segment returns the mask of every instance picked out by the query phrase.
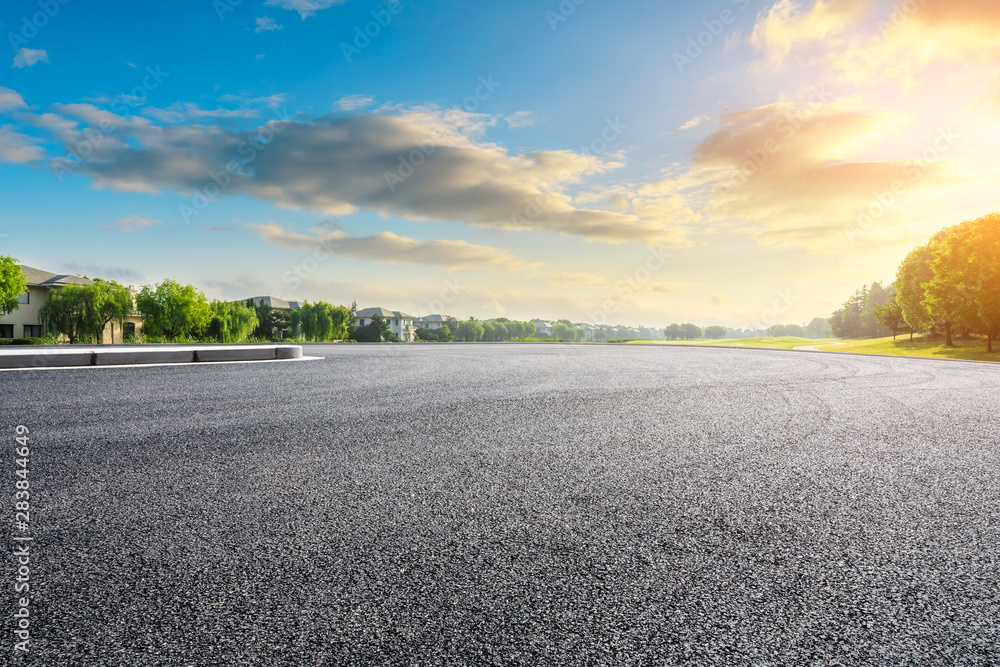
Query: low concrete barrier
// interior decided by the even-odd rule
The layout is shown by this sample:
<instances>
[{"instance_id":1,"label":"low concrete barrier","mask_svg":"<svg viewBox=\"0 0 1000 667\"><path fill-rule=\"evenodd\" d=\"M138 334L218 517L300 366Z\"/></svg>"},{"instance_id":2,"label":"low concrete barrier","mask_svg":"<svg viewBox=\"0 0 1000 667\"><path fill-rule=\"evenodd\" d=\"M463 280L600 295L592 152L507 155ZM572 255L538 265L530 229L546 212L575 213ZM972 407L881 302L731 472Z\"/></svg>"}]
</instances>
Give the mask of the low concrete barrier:
<instances>
[{"instance_id":1,"label":"low concrete barrier","mask_svg":"<svg viewBox=\"0 0 1000 667\"><path fill-rule=\"evenodd\" d=\"M295 345L254 345L220 346L207 345L201 346L101 346L90 348L79 346L63 346L43 347L29 346L0 348L0 369L20 369L66 367L161 364L207 362L262 361L299 359L303 357L302 347Z\"/></svg>"}]
</instances>

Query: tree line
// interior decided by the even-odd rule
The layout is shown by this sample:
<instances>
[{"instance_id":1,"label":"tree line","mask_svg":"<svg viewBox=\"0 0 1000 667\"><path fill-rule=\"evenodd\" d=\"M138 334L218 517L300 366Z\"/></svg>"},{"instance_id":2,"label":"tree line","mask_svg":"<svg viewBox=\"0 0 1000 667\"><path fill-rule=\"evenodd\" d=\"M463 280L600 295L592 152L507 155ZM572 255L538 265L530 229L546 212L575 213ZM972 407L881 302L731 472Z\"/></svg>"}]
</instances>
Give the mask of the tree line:
<instances>
[{"instance_id":1,"label":"tree line","mask_svg":"<svg viewBox=\"0 0 1000 667\"><path fill-rule=\"evenodd\" d=\"M943 229L932 236L927 243L912 250L900 264L894 283L884 288L880 283L858 290L829 320L836 335L847 338L895 335L900 331L921 332L944 336L946 346L953 346L956 333L968 336L979 334L986 338L988 352L993 352L993 342L1000 334L1000 214L994 213Z\"/></svg>"}]
</instances>

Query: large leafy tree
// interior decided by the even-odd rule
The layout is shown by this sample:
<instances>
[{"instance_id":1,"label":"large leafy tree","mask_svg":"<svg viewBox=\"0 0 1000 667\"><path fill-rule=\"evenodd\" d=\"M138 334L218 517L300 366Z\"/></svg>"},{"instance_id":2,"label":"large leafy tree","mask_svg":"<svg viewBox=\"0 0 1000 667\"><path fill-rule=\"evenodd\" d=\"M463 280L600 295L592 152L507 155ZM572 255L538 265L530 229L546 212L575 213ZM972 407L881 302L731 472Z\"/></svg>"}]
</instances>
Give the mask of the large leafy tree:
<instances>
[{"instance_id":1,"label":"large leafy tree","mask_svg":"<svg viewBox=\"0 0 1000 667\"><path fill-rule=\"evenodd\" d=\"M258 326L259 322L255 308L243 302L227 302L215 301L210 306L213 316L212 320L209 326L209 334L220 342L225 343L232 343L245 342Z\"/></svg>"},{"instance_id":2,"label":"large leafy tree","mask_svg":"<svg viewBox=\"0 0 1000 667\"><path fill-rule=\"evenodd\" d=\"M110 323L112 343L114 340L114 324L118 325L120 331L124 332L125 322L132 313L134 308L133 296L128 287L121 285L114 281L107 281L96 279L92 285L86 286L86 292L88 296L88 308L91 314L88 319L97 330L86 332L87 336L93 336L102 344L105 330Z\"/></svg>"},{"instance_id":3,"label":"large leafy tree","mask_svg":"<svg viewBox=\"0 0 1000 667\"><path fill-rule=\"evenodd\" d=\"M323 301L312 304L305 302L300 310L292 313L291 320L292 329L300 330L305 340L321 342L346 339L348 335L348 324L351 318L350 310L342 306L334 306Z\"/></svg>"},{"instance_id":4,"label":"large leafy tree","mask_svg":"<svg viewBox=\"0 0 1000 667\"><path fill-rule=\"evenodd\" d=\"M724 327L719 325L713 325L705 328L704 333L705 337L709 339L717 340L725 338L728 330Z\"/></svg>"},{"instance_id":5,"label":"large leafy tree","mask_svg":"<svg viewBox=\"0 0 1000 667\"><path fill-rule=\"evenodd\" d=\"M138 295L136 303L143 320L143 330L152 335L161 335L171 340L186 335L198 335L210 324L213 314L206 296L192 285L182 285L173 280L168 279L155 286L144 286Z\"/></svg>"},{"instance_id":6,"label":"large leafy tree","mask_svg":"<svg viewBox=\"0 0 1000 667\"><path fill-rule=\"evenodd\" d=\"M99 324L92 306L93 301L90 286L70 284L60 288L51 290L45 302L39 311L39 316L41 320L51 332L66 335L71 345L81 338L87 337L98 329Z\"/></svg>"},{"instance_id":7,"label":"large leafy tree","mask_svg":"<svg viewBox=\"0 0 1000 667\"><path fill-rule=\"evenodd\" d=\"M945 230L947 235L935 250L932 266L934 277L927 286L928 298L932 307L948 308L953 317L967 327L984 329L987 334L987 351L992 352L992 341L1000 326L1000 214L992 214L979 219L965 222Z\"/></svg>"},{"instance_id":8,"label":"large leafy tree","mask_svg":"<svg viewBox=\"0 0 1000 667\"><path fill-rule=\"evenodd\" d=\"M27 290L27 278L21 269L17 259L5 256L0 256L0 314L7 314L17 309L19 305L18 297Z\"/></svg>"},{"instance_id":9,"label":"large leafy tree","mask_svg":"<svg viewBox=\"0 0 1000 667\"><path fill-rule=\"evenodd\" d=\"M892 330L894 341L898 331L903 323L902 310L898 303L894 299L890 302L879 306L875 309L875 316L879 324ZM911 341L912 339L912 328L911 330Z\"/></svg>"},{"instance_id":10,"label":"large leafy tree","mask_svg":"<svg viewBox=\"0 0 1000 667\"><path fill-rule=\"evenodd\" d=\"M925 291L922 303L930 314L943 322L945 329L947 346L953 346L953 329L957 325L975 328L982 324L977 309L972 301L964 278L961 264L968 261L969 223L948 228L935 235L931 242L932 257L928 260L931 279L923 285Z\"/></svg>"},{"instance_id":11,"label":"large leafy tree","mask_svg":"<svg viewBox=\"0 0 1000 667\"><path fill-rule=\"evenodd\" d=\"M828 319L817 317L812 320L805 329L807 337L815 339L828 338L833 336L833 331Z\"/></svg>"},{"instance_id":12,"label":"large leafy tree","mask_svg":"<svg viewBox=\"0 0 1000 667\"><path fill-rule=\"evenodd\" d=\"M899 306L903 320L913 331L927 331L935 326L935 319L924 303L926 296L925 285L934 278L932 263L936 241L932 241L911 251L902 262L898 270L895 285L897 291L896 302Z\"/></svg>"}]
</instances>

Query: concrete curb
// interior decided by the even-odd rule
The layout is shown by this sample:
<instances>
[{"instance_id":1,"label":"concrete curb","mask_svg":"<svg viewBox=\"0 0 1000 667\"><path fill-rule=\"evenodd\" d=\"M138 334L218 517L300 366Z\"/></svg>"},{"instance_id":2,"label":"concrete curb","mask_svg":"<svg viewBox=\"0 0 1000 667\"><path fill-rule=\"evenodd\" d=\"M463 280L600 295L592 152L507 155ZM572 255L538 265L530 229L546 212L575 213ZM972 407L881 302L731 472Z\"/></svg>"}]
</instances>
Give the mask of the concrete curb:
<instances>
[{"instance_id":1,"label":"concrete curb","mask_svg":"<svg viewBox=\"0 0 1000 667\"><path fill-rule=\"evenodd\" d=\"M36 347L30 346L0 349L0 369L23 369L38 368L158 364L241 361L265 361L298 359L303 357L302 347L298 345L253 345L225 346L205 345L201 346L98 346L90 348L80 346Z\"/></svg>"}]
</instances>

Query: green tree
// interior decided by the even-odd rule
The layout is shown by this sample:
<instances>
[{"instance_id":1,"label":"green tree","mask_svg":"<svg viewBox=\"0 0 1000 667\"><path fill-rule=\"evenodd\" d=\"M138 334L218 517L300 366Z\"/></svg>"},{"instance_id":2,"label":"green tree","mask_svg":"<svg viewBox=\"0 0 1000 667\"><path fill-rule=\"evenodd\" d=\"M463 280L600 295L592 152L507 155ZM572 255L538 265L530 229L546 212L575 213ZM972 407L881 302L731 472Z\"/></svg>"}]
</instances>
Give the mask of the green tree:
<instances>
[{"instance_id":1,"label":"green tree","mask_svg":"<svg viewBox=\"0 0 1000 667\"><path fill-rule=\"evenodd\" d=\"M961 272L957 264L964 261L962 250L964 230L958 225L943 230L934 236L930 242L932 255L929 261L930 280L923 284L924 296L922 304L930 314L939 320L945 328L946 346L953 347L953 330L956 325L974 326L981 324L975 305L969 299L961 279Z\"/></svg>"},{"instance_id":2,"label":"green tree","mask_svg":"<svg viewBox=\"0 0 1000 667\"><path fill-rule=\"evenodd\" d=\"M685 323L680 325L682 330L682 337L686 340L692 340L701 338L703 333L700 327L692 323Z\"/></svg>"},{"instance_id":3,"label":"green tree","mask_svg":"<svg viewBox=\"0 0 1000 667\"><path fill-rule=\"evenodd\" d=\"M725 338L727 331L726 327L716 325L705 328L704 333L705 337L709 339L717 340Z\"/></svg>"},{"instance_id":4,"label":"green tree","mask_svg":"<svg viewBox=\"0 0 1000 667\"><path fill-rule=\"evenodd\" d=\"M39 312L39 316L50 332L66 335L71 345L88 332L96 330L97 326L93 311L89 306L91 302L91 295L86 285L68 284L63 287L51 290L45 302Z\"/></svg>"},{"instance_id":5,"label":"green tree","mask_svg":"<svg viewBox=\"0 0 1000 667\"><path fill-rule=\"evenodd\" d=\"M7 314L19 308L19 296L27 290L27 277L22 271L17 260L6 256L0 256L0 314Z\"/></svg>"},{"instance_id":6,"label":"green tree","mask_svg":"<svg viewBox=\"0 0 1000 667\"><path fill-rule=\"evenodd\" d=\"M114 341L114 325L117 324L124 337L125 324L135 307L132 294L128 287L121 285L114 281L108 281L96 279L92 285L86 286L88 297L88 308L92 314L89 319L94 324L96 331L86 332L97 339L99 343L103 344L104 331L111 325L111 340Z\"/></svg>"},{"instance_id":7,"label":"green tree","mask_svg":"<svg viewBox=\"0 0 1000 667\"><path fill-rule=\"evenodd\" d=\"M914 331L927 331L935 326L935 319L924 303L926 296L925 285L934 278L932 263L936 242L933 238L930 242L911 251L902 262L898 270L895 285L897 291L896 301L899 306L903 320L911 330L911 338Z\"/></svg>"},{"instance_id":8,"label":"green tree","mask_svg":"<svg viewBox=\"0 0 1000 667\"><path fill-rule=\"evenodd\" d=\"M192 285L182 285L173 280L167 279L155 286L146 285L140 291L136 301L138 310L143 318L143 328L146 333L152 335L161 335L170 340L183 336L200 334L211 322L213 314L207 298Z\"/></svg>"},{"instance_id":9,"label":"green tree","mask_svg":"<svg viewBox=\"0 0 1000 667\"><path fill-rule=\"evenodd\" d=\"M805 330L807 337L815 339L829 338L833 336L833 332L829 320L824 318L816 317L807 326Z\"/></svg>"},{"instance_id":10,"label":"green tree","mask_svg":"<svg viewBox=\"0 0 1000 667\"><path fill-rule=\"evenodd\" d=\"M993 352L992 340L1000 327L1000 214L992 214L947 228L945 237L935 250L932 265L934 277L927 286L927 299L932 303L931 310L940 306L940 301L946 301L945 311L967 328L985 330L987 338L987 352Z\"/></svg>"},{"instance_id":11,"label":"green tree","mask_svg":"<svg viewBox=\"0 0 1000 667\"><path fill-rule=\"evenodd\" d=\"M664 333L667 340L678 340L682 339L684 335L684 331L681 325L676 323L673 323L666 328Z\"/></svg>"},{"instance_id":12,"label":"green tree","mask_svg":"<svg viewBox=\"0 0 1000 667\"><path fill-rule=\"evenodd\" d=\"M333 305L322 301L312 304L304 303L300 310L293 312L291 316L291 327L295 330L300 330L303 337L310 341L322 342L347 339L349 335L348 324L351 319L351 313L346 307Z\"/></svg>"},{"instance_id":13,"label":"green tree","mask_svg":"<svg viewBox=\"0 0 1000 667\"><path fill-rule=\"evenodd\" d=\"M879 324L892 330L893 338L895 340L899 329L904 322L902 314L902 310L898 303L894 299L888 303L878 306L875 311L875 316Z\"/></svg>"},{"instance_id":14,"label":"green tree","mask_svg":"<svg viewBox=\"0 0 1000 667\"><path fill-rule=\"evenodd\" d=\"M209 335L223 343L234 343L245 342L253 333L258 326L259 322L255 308L241 301L233 302L227 302L215 301L210 306L213 317L208 328Z\"/></svg>"}]
</instances>

